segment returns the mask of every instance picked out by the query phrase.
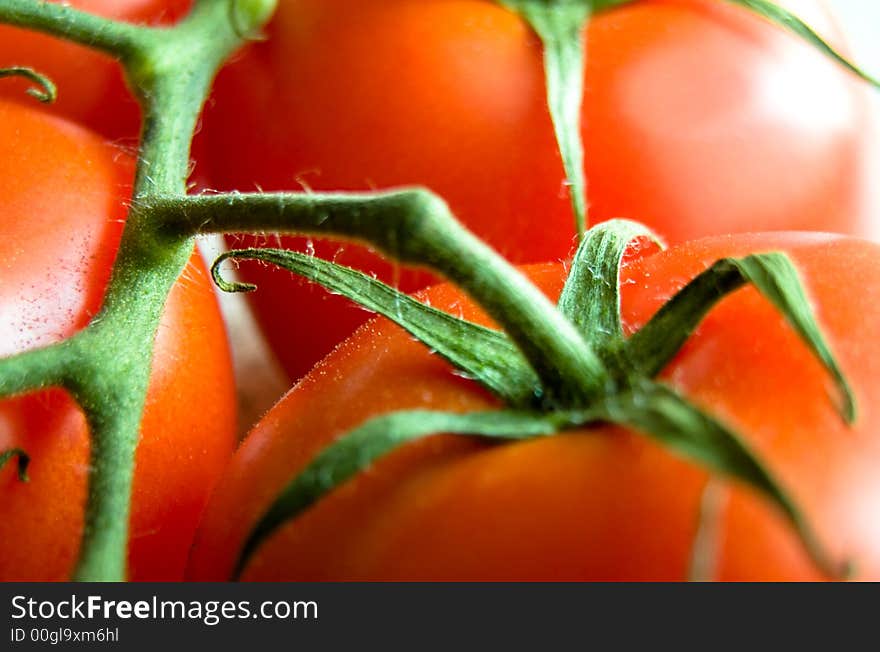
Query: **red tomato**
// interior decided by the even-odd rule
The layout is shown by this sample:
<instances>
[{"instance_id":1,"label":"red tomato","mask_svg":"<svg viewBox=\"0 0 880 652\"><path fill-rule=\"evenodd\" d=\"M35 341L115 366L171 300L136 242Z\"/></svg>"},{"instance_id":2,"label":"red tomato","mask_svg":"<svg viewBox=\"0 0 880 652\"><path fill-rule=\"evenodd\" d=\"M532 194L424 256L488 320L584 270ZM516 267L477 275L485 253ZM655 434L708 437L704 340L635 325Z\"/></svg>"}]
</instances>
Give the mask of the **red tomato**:
<instances>
[{"instance_id":1,"label":"red tomato","mask_svg":"<svg viewBox=\"0 0 880 652\"><path fill-rule=\"evenodd\" d=\"M466 225L516 263L565 259L573 244L574 220L546 104L541 43L523 20L497 3L477 0L282 0L265 42L253 45L219 77L213 110L207 112L205 133L213 184L220 189L368 189L410 184L426 185L443 196ZM591 222L624 216L644 222L673 242L710 234L762 230L807 229L866 235L869 215L866 131L869 124L868 89L798 39L741 8L713 0L646 0L596 15L588 29L583 122ZM281 271L249 263L243 273L262 288L253 298L262 326L291 377L299 377L365 318L361 310ZM317 255L373 272L409 292L427 284L428 276L394 270L359 247L314 241ZM788 0L783 3L837 44L841 38L821 0ZM283 238L285 246L307 250L305 239ZM267 243L249 237L232 244Z\"/></svg>"},{"instance_id":2,"label":"red tomato","mask_svg":"<svg viewBox=\"0 0 880 652\"><path fill-rule=\"evenodd\" d=\"M140 120L139 107L125 86L120 66L110 57L88 48L28 30L0 25L0 67L27 66L49 76L58 86L58 101L51 106L53 111L86 125L108 137L132 139L138 135ZM68 0L67 5L105 17L135 23L162 24L172 22L183 15L193 0ZM33 103L23 92L29 82L5 80L0 85L0 97Z\"/></svg>"},{"instance_id":3,"label":"red tomato","mask_svg":"<svg viewBox=\"0 0 880 652\"><path fill-rule=\"evenodd\" d=\"M65 338L85 326L99 308L119 242L133 175L131 158L84 129L38 111L0 100L0 270L0 357ZM207 272L196 253L172 291L158 331L140 443L137 450L129 555L130 577L137 580L180 580L198 516L235 445L235 397L230 358L223 324ZM0 451L21 447L32 457L29 483L20 482L11 461L0 472L0 580L59 580L70 577L82 531L89 457L88 430L82 413L66 393L57 389L0 401Z\"/></svg>"},{"instance_id":4,"label":"red tomato","mask_svg":"<svg viewBox=\"0 0 880 652\"><path fill-rule=\"evenodd\" d=\"M401 448L333 492L273 535L255 553L243 576L246 580L487 580L491 579L682 580L686 575L706 473L640 435L620 428L598 427L522 443L499 445L441 435ZM869 335L880 330L880 245L837 236L785 233L713 238L692 242L630 262L623 270L622 314L630 332L646 322L665 300L717 258L786 250L802 273L826 335L855 390L861 414L854 428L846 427L830 398L828 377L777 311L751 287L722 300L662 375L666 382L744 435L790 491L835 557L855 560L859 578L880 580L880 357L879 341ZM387 320L378 319L361 328L277 404L246 438L209 503L191 554L188 577L198 580L227 579L248 531L280 490L308 461L337 437L374 416L403 409L424 408L459 412L487 409L497 402ZM806 580L820 577L780 513L752 491L738 485L726 487L721 509L717 578L725 580ZM432 305L486 323L486 319L453 287L443 284L424 293ZM552 298L559 294L566 270L559 263L526 268L530 277Z\"/></svg>"}]
</instances>

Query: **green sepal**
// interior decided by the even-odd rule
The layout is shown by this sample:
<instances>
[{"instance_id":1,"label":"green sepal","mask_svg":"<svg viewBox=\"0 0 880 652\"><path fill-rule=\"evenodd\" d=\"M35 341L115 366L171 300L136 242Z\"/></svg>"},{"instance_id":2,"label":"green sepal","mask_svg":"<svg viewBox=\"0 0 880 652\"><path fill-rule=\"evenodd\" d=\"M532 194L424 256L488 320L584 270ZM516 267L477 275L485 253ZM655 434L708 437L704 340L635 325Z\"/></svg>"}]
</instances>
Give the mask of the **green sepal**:
<instances>
[{"instance_id":1,"label":"green sepal","mask_svg":"<svg viewBox=\"0 0 880 652\"><path fill-rule=\"evenodd\" d=\"M501 410L460 414L436 411L413 410L391 413L371 419L338 439L314 458L282 491L252 529L242 549L235 568L234 577L238 577L259 545L283 524L299 515L324 496L370 466L378 459L404 444L435 434L450 434L476 436L504 441L523 440L552 434L585 418L579 413L543 413Z\"/></svg>"},{"instance_id":2,"label":"green sepal","mask_svg":"<svg viewBox=\"0 0 880 652\"><path fill-rule=\"evenodd\" d=\"M603 419L619 425L633 428L656 440L666 448L708 469L743 482L760 492L779 508L794 529L809 556L821 571L831 578L841 578L849 573L848 565L835 563L827 552L792 498L738 435L693 405L666 386L648 381L642 381L635 390L609 399L604 406Z\"/></svg>"},{"instance_id":3,"label":"green sepal","mask_svg":"<svg viewBox=\"0 0 880 652\"><path fill-rule=\"evenodd\" d=\"M724 0L729 3L741 6L794 34L823 54L876 88L880 89L880 80L867 73L836 50L804 21L786 9L766 0Z\"/></svg>"},{"instance_id":4,"label":"green sepal","mask_svg":"<svg viewBox=\"0 0 880 652\"><path fill-rule=\"evenodd\" d=\"M620 310L620 270L624 254L635 241L645 239L662 247L660 240L649 228L639 223L622 219L615 219L596 225L587 232L577 251L558 303L559 309L578 329L582 335L597 351L600 357L610 344L624 338Z\"/></svg>"},{"instance_id":5,"label":"green sepal","mask_svg":"<svg viewBox=\"0 0 880 652\"><path fill-rule=\"evenodd\" d=\"M245 41L258 39L260 30L267 24L277 8L278 0L230 0L230 23L240 38Z\"/></svg>"},{"instance_id":6,"label":"green sepal","mask_svg":"<svg viewBox=\"0 0 880 652\"><path fill-rule=\"evenodd\" d=\"M20 482L29 482L29 477L27 471L30 461L29 455L23 450L19 448L13 448L0 452L0 470L14 457L17 457L18 465L17 471Z\"/></svg>"},{"instance_id":7,"label":"green sepal","mask_svg":"<svg viewBox=\"0 0 880 652\"><path fill-rule=\"evenodd\" d=\"M587 203L586 192L587 182L584 171L584 147L581 132L581 113L586 55L583 37L593 8L593 0L500 0L501 4L521 15L529 24L541 40L544 47L544 66L546 91L549 110L571 194L571 198L578 234L582 236L586 228Z\"/></svg>"},{"instance_id":8,"label":"green sepal","mask_svg":"<svg viewBox=\"0 0 880 652\"><path fill-rule=\"evenodd\" d=\"M818 325L796 270L789 258L783 253L754 254L743 258L726 258L718 261L691 281L661 308L645 326L631 336L626 345L626 356L639 376L652 377L660 372L689 338L705 316L719 300L749 282L779 310L810 350L821 362L834 381L841 396L840 412L846 421L851 424L856 418L856 403L854 395L843 373Z\"/></svg>"},{"instance_id":9,"label":"green sepal","mask_svg":"<svg viewBox=\"0 0 880 652\"><path fill-rule=\"evenodd\" d=\"M361 272L312 256L286 250L265 248L230 251L221 255L212 265L212 275L219 288L228 292L250 291L256 288L252 284L227 282L221 277L220 264L227 259L254 259L274 264L346 297L363 307L387 318L400 326L467 375L480 383L498 396L509 406L524 407L537 403L542 393L539 379L512 341L502 332L486 328L431 307Z\"/></svg>"}]
</instances>

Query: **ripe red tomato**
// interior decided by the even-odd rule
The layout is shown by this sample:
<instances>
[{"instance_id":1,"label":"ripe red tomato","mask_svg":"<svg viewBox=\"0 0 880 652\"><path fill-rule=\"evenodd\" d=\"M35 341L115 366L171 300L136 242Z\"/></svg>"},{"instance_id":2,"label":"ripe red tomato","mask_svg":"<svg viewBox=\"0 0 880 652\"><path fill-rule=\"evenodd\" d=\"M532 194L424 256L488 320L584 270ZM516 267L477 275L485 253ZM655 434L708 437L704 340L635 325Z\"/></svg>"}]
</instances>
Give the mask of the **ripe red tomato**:
<instances>
[{"instance_id":1,"label":"ripe red tomato","mask_svg":"<svg viewBox=\"0 0 880 652\"><path fill-rule=\"evenodd\" d=\"M83 328L99 309L119 242L133 175L131 158L80 127L38 111L0 100L0 290L0 357L57 341ZM158 331L146 407L137 454L129 552L130 577L137 580L180 580L199 514L235 445L235 397L230 358L223 324L207 273L197 253L172 291ZM28 484L19 481L12 460L0 472L0 580L60 580L70 577L82 531L89 457L89 437L83 414L65 391L55 389L0 401L0 452L21 447L31 456Z\"/></svg>"},{"instance_id":2,"label":"ripe red tomato","mask_svg":"<svg viewBox=\"0 0 880 652\"><path fill-rule=\"evenodd\" d=\"M87 126L110 138L132 139L138 135L140 120L139 106L125 87L120 66L108 56L88 48L28 30L0 25L0 67L27 66L49 76L58 86L58 99L52 110ZM182 16L191 4L192 0L68 0L67 5L105 17L135 23L160 24L170 23ZM0 97L31 103L33 99L23 95L28 81L4 81L0 86Z\"/></svg>"},{"instance_id":3,"label":"ripe red tomato","mask_svg":"<svg viewBox=\"0 0 880 652\"><path fill-rule=\"evenodd\" d=\"M488 579L683 580L686 575L706 473L644 437L619 428L599 427L521 443L498 445L441 435L402 447L333 492L266 540L244 571L246 580ZM880 343L868 335L880 330L880 245L831 235L780 233L704 239L631 261L623 270L622 314L630 332L643 324L679 288L718 258L770 251L787 251L805 279L822 327L855 391L861 414L854 428L845 426L829 397L827 376L778 312L751 287L722 300L664 372L664 380L741 433L792 493L835 557L855 560L859 578L880 579L880 475ZM326 358L267 414L244 442L211 499L191 553L188 577L199 580L228 578L248 530L282 488L313 456L337 437L380 413L421 408L461 412L493 407L495 400L388 321L371 321ZM820 577L780 513L751 491L738 485L728 487L721 505L717 578L725 580L800 580ZM445 284L425 291L431 305L486 323L485 318L455 288ZM552 298L559 294L566 270L559 263L526 268L530 277Z\"/></svg>"},{"instance_id":4,"label":"ripe red tomato","mask_svg":"<svg viewBox=\"0 0 880 652\"><path fill-rule=\"evenodd\" d=\"M494 1L475 0L282 0L264 42L253 45L219 76L213 109L206 113L205 134L212 183L219 189L368 189L410 184L426 185L444 197L466 225L516 263L565 259L573 245L574 221L546 103L540 42L523 20ZM869 178L866 170L867 88L793 36L738 7L713 0L645 0L595 15L588 30L583 123L591 223L623 216L644 222L672 242L730 232L799 229L867 234ZM262 325L290 376L299 377L365 318L363 312L311 285L292 280L286 272L245 263L244 275L262 289L252 297ZM409 291L425 286L429 277L407 271L400 273L359 247L314 241L316 254L375 273ZM782 2L834 42L842 40L822 0L789 0ZM308 240L283 238L285 246L308 250ZM253 245L254 238L232 243Z\"/></svg>"}]
</instances>

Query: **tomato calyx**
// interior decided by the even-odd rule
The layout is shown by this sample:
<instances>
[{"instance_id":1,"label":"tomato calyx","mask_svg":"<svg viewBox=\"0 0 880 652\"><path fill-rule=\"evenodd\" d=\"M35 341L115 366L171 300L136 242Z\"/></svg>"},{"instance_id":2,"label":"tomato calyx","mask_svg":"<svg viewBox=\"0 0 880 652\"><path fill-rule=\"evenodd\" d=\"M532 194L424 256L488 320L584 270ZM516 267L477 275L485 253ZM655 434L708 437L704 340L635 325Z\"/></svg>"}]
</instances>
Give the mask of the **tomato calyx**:
<instances>
[{"instance_id":1,"label":"tomato calyx","mask_svg":"<svg viewBox=\"0 0 880 652\"><path fill-rule=\"evenodd\" d=\"M20 66L0 68L0 78L15 76L23 77L35 83L37 86L26 89L26 94L40 102L45 104L52 103L57 100L57 88L53 81L48 77L31 68Z\"/></svg>"},{"instance_id":2,"label":"tomato calyx","mask_svg":"<svg viewBox=\"0 0 880 652\"><path fill-rule=\"evenodd\" d=\"M22 448L12 448L0 452L0 470L15 456L17 459L17 473L19 481L24 482L29 482L29 477L27 471L30 461L30 457Z\"/></svg>"},{"instance_id":3,"label":"tomato calyx","mask_svg":"<svg viewBox=\"0 0 880 652\"><path fill-rule=\"evenodd\" d=\"M815 320L793 264L784 254L772 252L719 260L681 289L637 332L626 338L620 316L620 271L626 251L634 243L658 243L657 238L643 226L626 220L613 220L588 230L576 255L559 301L559 312L577 329L586 345L602 362L603 393L562 404L557 398L566 394L546 385L544 376L529 366L531 360L516 352L519 343L508 339L504 332L485 328L431 308L370 277L316 258L278 249L229 251L216 261L211 271L222 290L249 291L254 286L223 281L219 266L227 259L254 259L278 265L344 295L395 322L474 380L496 394L506 405L500 410L469 414L417 411L398 412L374 418L335 440L284 488L254 527L241 552L236 573L240 573L260 544L278 528L380 457L406 442L440 433L476 436L499 442L550 436L573 428L609 423L635 429L671 450L721 476L744 482L761 493L781 510L818 568L832 578L845 574L845 566L831 560L794 501L740 436L666 385L654 380L720 298L750 283L781 312L803 342L822 363L842 397L839 408L843 419L852 423L856 413L854 396Z\"/></svg>"}]
</instances>

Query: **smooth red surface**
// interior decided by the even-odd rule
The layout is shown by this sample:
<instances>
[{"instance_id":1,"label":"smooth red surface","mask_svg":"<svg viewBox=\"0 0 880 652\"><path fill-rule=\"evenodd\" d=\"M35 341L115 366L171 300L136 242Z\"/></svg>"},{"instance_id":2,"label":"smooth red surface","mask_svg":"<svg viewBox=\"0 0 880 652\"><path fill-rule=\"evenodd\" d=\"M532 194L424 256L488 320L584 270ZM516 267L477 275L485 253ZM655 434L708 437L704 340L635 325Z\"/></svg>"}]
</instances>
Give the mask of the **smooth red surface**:
<instances>
[{"instance_id":1,"label":"smooth red surface","mask_svg":"<svg viewBox=\"0 0 880 652\"><path fill-rule=\"evenodd\" d=\"M0 100L0 298L0 357L60 340L85 326L99 308L121 234L133 173L133 163L125 153L77 126L47 114ZM146 408L137 452L129 552L130 578L137 580L180 580L198 517L235 444L235 392L225 330L206 269L196 253L169 297L158 332ZM48 390L0 402L0 451L19 446L31 456L30 483L19 482L13 461L0 471L0 580L62 580L68 578L78 553L86 494L89 445L87 428L81 411L62 390Z\"/></svg>"},{"instance_id":2,"label":"smooth red surface","mask_svg":"<svg viewBox=\"0 0 880 652\"><path fill-rule=\"evenodd\" d=\"M686 577L706 474L639 435L616 428L602 427L524 443L493 446L462 438L438 436L405 447L378 462L272 535L253 557L243 576L245 580L682 580ZM880 407L880 346L873 334L880 331L880 245L834 236L789 233L711 238L631 261L623 271L623 315L629 331L641 325L682 285L718 258L763 251L787 251L800 270L825 333L854 389L860 409L857 424L847 428L834 408L834 392L828 377L776 310L749 287L721 302L663 373L663 380L730 425L753 446L790 491L835 557L855 562L859 579L880 580ZM187 577L196 580L228 579L246 534L279 491L324 446L372 416L402 409L479 410L496 404L482 389L454 374L448 365L387 320L370 321L325 359L266 415L240 447L210 502L193 548ZM726 485L721 510L717 580L809 580L821 579L780 514L763 499L739 485ZM425 292L432 305L485 323L485 318L455 289L445 284ZM527 274L552 298L558 295L565 275L561 264L527 267Z\"/></svg>"},{"instance_id":3,"label":"smooth red surface","mask_svg":"<svg viewBox=\"0 0 880 652\"><path fill-rule=\"evenodd\" d=\"M94 50L29 30L0 25L0 67L27 66L49 76L58 86L58 100L49 110L83 124L112 139L118 139L134 146L139 132L140 116L138 105L125 86L121 68L112 58ZM169 24L184 15L193 0L68 0L67 5L108 18L134 23L155 24ZM4 79L0 83L0 97L28 104L35 101L23 93L31 82Z\"/></svg>"},{"instance_id":4,"label":"smooth red surface","mask_svg":"<svg viewBox=\"0 0 880 652\"><path fill-rule=\"evenodd\" d=\"M369 189L421 183L440 193L466 225L516 263L563 260L571 252L575 224L546 106L541 45L526 23L497 3L480 0L282 0L264 42L253 45L219 76L215 100L204 121L212 185L219 189ZM801 229L871 235L877 171L867 169L868 87L789 34L736 6L714 0L645 0L595 16L588 30L583 123L591 222L626 216L648 224L672 242L731 232ZM264 330L290 375L296 379L366 318L347 302L273 268L245 263L242 273L261 287L252 297ZM371 271L409 292L428 283L427 275L399 272L359 247L314 240L316 254ZM823 1L787 0L783 3L838 45L841 40ZM277 245L276 237L230 239L233 245ZM308 251L308 240L283 238L284 245Z\"/></svg>"}]
</instances>

